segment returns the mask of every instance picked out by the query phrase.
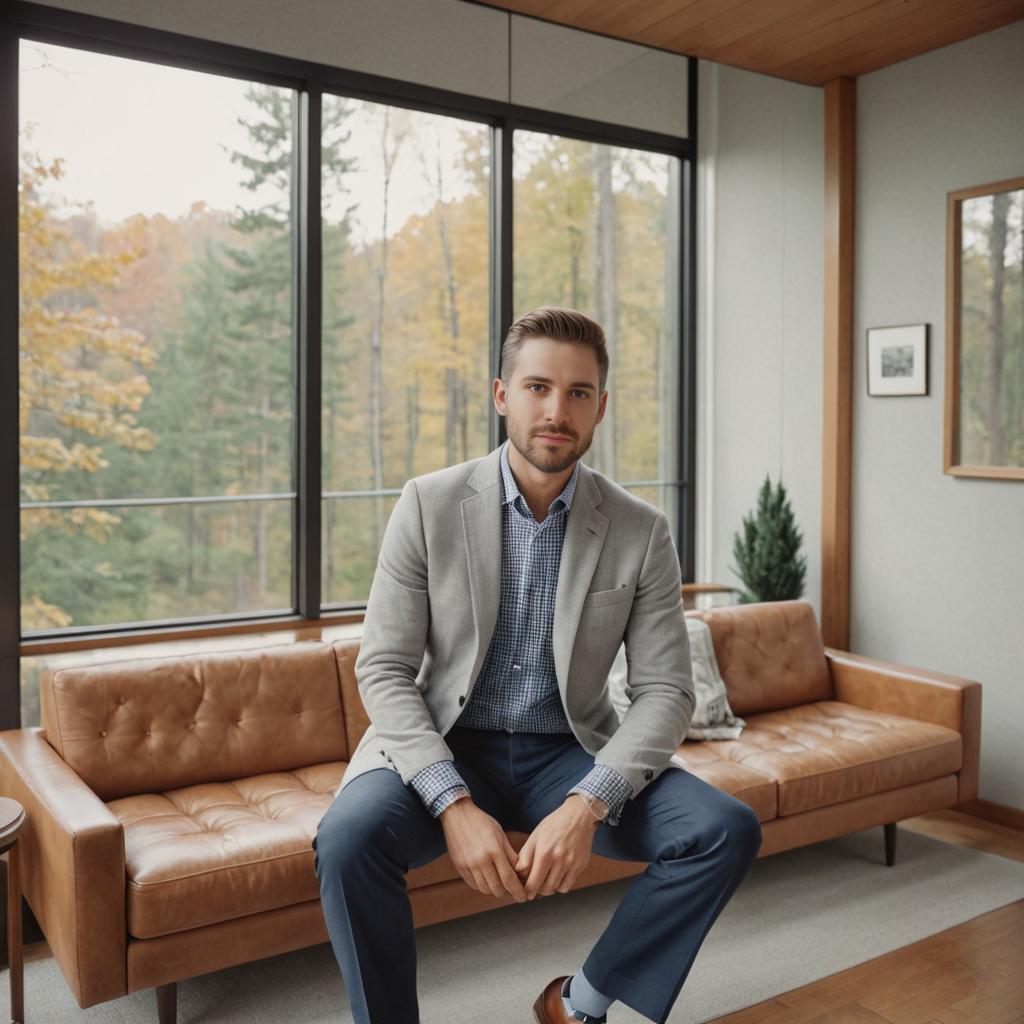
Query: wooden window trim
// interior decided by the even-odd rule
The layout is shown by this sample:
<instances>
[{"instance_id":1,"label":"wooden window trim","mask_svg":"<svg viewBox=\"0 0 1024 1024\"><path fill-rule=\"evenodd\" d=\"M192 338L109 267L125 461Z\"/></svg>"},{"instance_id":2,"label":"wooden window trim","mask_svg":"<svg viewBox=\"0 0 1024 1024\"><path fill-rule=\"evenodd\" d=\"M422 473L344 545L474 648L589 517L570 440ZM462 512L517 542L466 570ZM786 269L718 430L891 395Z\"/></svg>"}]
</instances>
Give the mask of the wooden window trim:
<instances>
[{"instance_id":1,"label":"wooden window trim","mask_svg":"<svg viewBox=\"0 0 1024 1024\"><path fill-rule=\"evenodd\" d=\"M146 645L185 640L199 640L212 637L239 636L263 633L293 631L295 640L319 638L323 631L333 627L360 624L365 616L363 610L324 615L314 620L296 616L213 625L179 626L76 636L22 641L19 654L24 658L117 647Z\"/></svg>"},{"instance_id":2,"label":"wooden window trim","mask_svg":"<svg viewBox=\"0 0 1024 1024\"><path fill-rule=\"evenodd\" d=\"M945 380L943 468L945 474L957 477L1007 480L1011 479L1024 480L1024 467L960 464L959 442L960 430L960 339L961 273L961 209L963 201L1000 192L1024 190L1024 176L949 192L947 198L946 311Z\"/></svg>"}]
</instances>

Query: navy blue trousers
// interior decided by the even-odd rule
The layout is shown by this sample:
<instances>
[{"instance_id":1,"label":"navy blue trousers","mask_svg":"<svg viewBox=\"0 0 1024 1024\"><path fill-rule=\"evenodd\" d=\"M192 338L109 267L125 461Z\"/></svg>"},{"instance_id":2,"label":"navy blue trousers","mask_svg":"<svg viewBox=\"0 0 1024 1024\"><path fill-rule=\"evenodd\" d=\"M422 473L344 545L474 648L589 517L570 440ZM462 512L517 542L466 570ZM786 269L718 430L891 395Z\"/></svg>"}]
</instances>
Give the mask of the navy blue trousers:
<instances>
[{"instance_id":1,"label":"navy blue trousers","mask_svg":"<svg viewBox=\"0 0 1024 1024\"><path fill-rule=\"evenodd\" d=\"M618 826L598 826L592 851L610 859L647 862L645 873L636 877L582 966L587 979L600 992L663 1024L708 932L755 859L763 838L757 816L747 805L673 765L626 804ZM320 823L313 845L325 920L357 1024L418 1024L414 928L405 882L407 870L429 863L446 852L443 828L393 769L374 769L356 778L338 795ZM568 791L592 768L594 760L571 735L512 734L455 727L445 738L476 804L507 829L529 833L564 801ZM552 964L552 977L578 965Z\"/></svg>"}]
</instances>

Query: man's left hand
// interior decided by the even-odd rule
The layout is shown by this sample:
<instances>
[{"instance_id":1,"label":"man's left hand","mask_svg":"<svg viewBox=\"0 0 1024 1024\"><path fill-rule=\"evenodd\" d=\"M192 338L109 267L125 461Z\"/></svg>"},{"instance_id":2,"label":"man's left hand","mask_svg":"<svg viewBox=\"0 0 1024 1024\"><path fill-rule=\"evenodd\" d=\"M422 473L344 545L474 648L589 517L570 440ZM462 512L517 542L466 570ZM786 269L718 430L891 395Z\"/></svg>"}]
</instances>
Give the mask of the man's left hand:
<instances>
[{"instance_id":1,"label":"man's left hand","mask_svg":"<svg viewBox=\"0 0 1024 1024\"><path fill-rule=\"evenodd\" d=\"M538 894L547 896L557 892L568 893L589 862L594 836L600 823L593 815L579 796L571 794L560 807L543 819L529 836L519 855L516 870L520 877L527 877L524 886L527 897L530 901Z\"/></svg>"}]
</instances>

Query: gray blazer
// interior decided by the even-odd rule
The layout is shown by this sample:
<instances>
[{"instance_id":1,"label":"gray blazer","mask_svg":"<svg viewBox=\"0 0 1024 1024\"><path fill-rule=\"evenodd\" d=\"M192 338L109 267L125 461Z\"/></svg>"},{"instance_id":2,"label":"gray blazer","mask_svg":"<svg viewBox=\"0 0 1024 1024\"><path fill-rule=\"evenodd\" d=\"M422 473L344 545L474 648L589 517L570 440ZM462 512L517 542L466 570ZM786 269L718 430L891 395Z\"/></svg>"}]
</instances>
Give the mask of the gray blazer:
<instances>
[{"instance_id":1,"label":"gray blazer","mask_svg":"<svg viewBox=\"0 0 1024 1024\"><path fill-rule=\"evenodd\" d=\"M371 722L351 758L338 791L365 771L388 766L407 783L428 764L453 758L444 738L464 709L488 649L499 609L502 540L499 448L490 455L408 481L387 525L370 595L356 668L359 690ZM666 768L686 734L695 704L688 636L683 614L678 558L663 513L582 464L567 524L556 595L553 642L558 687L569 724L583 748L628 780L635 796ZM620 722L609 695L607 678L619 645L626 642L629 709Z\"/></svg>"}]
</instances>

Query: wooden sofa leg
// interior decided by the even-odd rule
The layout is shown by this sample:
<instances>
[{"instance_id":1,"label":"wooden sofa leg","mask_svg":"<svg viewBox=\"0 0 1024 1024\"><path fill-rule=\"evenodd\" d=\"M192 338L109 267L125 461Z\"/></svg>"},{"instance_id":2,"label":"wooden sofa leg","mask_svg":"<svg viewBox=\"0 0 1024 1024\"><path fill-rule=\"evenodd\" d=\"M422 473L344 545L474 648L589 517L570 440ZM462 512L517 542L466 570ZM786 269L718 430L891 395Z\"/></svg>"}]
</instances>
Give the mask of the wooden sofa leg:
<instances>
[{"instance_id":1,"label":"wooden sofa leg","mask_svg":"<svg viewBox=\"0 0 1024 1024\"><path fill-rule=\"evenodd\" d=\"M176 1024L177 1018L177 982L156 987L158 1018L158 1024Z\"/></svg>"},{"instance_id":2,"label":"wooden sofa leg","mask_svg":"<svg viewBox=\"0 0 1024 1024\"><path fill-rule=\"evenodd\" d=\"M893 866L895 861L897 830L896 823L889 823L884 825L885 854L887 866Z\"/></svg>"}]
</instances>

